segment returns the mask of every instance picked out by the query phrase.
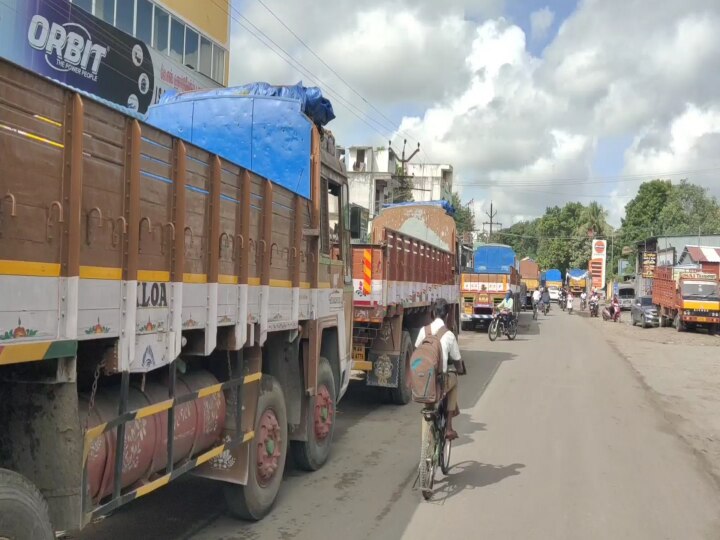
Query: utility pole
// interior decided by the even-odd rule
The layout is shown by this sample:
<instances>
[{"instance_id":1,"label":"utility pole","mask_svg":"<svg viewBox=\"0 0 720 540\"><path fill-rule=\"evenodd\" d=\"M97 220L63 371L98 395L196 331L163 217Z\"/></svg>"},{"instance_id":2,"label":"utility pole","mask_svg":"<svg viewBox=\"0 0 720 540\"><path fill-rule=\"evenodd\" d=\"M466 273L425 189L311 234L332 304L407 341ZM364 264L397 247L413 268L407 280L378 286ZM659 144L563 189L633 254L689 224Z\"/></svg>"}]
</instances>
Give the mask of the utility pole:
<instances>
[{"instance_id":1,"label":"utility pole","mask_svg":"<svg viewBox=\"0 0 720 540\"><path fill-rule=\"evenodd\" d=\"M488 217L490 221L488 222L483 222L483 226L489 225L488 243L490 243L492 238L493 225L497 225L501 227L503 224L493 221L497 214L497 211L493 211L493 203L491 200L490 212L485 212Z\"/></svg>"},{"instance_id":2,"label":"utility pole","mask_svg":"<svg viewBox=\"0 0 720 540\"><path fill-rule=\"evenodd\" d=\"M401 174L397 176L397 171L391 176L402 182L408 178L406 167L406 164L411 161L414 156L420 151L420 144L418 141L417 147L413 153L409 157L405 158L406 144L408 140L404 139L403 144L403 148L401 158L399 159L401 166ZM391 141L389 141L389 149L391 153L397 157L397 152L392 148ZM395 202L395 186L393 186L392 195L393 202ZM410 191L410 195L412 195L412 191Z\"/></svg>"}]
</instances>

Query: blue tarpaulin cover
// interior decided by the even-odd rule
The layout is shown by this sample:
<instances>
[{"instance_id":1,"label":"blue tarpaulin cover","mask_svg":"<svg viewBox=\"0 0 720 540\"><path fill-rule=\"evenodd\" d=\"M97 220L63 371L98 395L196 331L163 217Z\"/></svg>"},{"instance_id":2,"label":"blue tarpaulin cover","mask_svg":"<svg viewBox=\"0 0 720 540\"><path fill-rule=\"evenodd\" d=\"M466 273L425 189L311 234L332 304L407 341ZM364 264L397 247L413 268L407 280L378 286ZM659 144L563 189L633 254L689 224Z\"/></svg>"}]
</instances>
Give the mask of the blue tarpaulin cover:
<instances>
[{"instance_id":1,"label":"blue tarpaulin cover","mask_svg":"<svg viewBox=\"0 0 720 540\"><path fill-rule=\"evenodd\" d=\"M489 244L477 248L474 253L474 273L504 274L511 274L510 267L517 267L517 261L515 252L510 246L497 244Z\"/></svg>"},{"instance_id":2,"label":"blue tarpaulin cover","mask_svg":"<svg viewBox=\"0 0 720 540\"><path fill-rule=\"evenodd\" d=\"M436 201L410 202L384 204L382 208L389 208L403 206L439 206L443 208L449 216L453 216L455 213L455 208L449 201L445 200L440 200Z\"/></svg>"},{"instance_id":3,"label":"blue tarpaulin cover","mask_svg":"<svg viewBox=\"0 0 720 540\"><path fill-rule=\"evenodd\" d=\"M567 274L570 278L574 280L579 280L584 279L588 276L588 272L587 270L577 269L571 269L569 270L568 270Z\"/></svg>"},{"instance_id":4,"label":"blue tarpaulin cover","mask_svg":"<svg viewBox=\"0 0 720 540\"><path fill-rule=\"evenodd\" d=\"M277 97L269 97L240 94L229 88L225 89L184 93L171 96L149 109L146 122L171 134L254 172L306 198L310 197L311 173L310 169L312 122L302 111L300 100Z\"/></svg>"},{"instance_id":5,"label":"blue tarpaulin cover","mask_svg":"<svg viewBox=\"0 0 720 540\"><path fill-rule=\"evenodd\" d=\"M292 86L276 86L263 82L259 82L233 87L182 93L174 91L167 91L161 98L159 105L192 99L199 95L205 97L250 96L289 98L300 103L302 112L306 115L317 125L323 126L329 123L335 116L331 102L322 95L322 91L316 87L303 87L302 81Z\"/></svg>"},{"instance_id":6,"label":"blue tarpaulin cover","mask_svg":"<svg viewBox=\"0 0 720 540\"><path fill-rule=\"evenodd\" d=\"M551 282L562 282L562 276L560 270L556 269L549 269L551 270L547 270L545 277L546 281Z\"/></svg>"}]
</instances>

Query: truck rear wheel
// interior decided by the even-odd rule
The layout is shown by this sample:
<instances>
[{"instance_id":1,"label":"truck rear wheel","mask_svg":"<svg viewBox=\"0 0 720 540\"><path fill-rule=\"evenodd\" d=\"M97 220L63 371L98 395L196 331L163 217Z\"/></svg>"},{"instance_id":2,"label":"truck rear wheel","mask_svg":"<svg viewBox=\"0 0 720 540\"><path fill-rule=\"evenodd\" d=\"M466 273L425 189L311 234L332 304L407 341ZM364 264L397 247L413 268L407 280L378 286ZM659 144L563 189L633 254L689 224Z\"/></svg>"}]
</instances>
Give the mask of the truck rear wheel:
<instances>
[{"instance_id":1,"label":"truck rear wheel","mask_svg":"<svg viewBox=\"0 0 720 540\"><path fill-rule=\"evenodd\" d=\"M47 504L36 487L21 475L5 469L0 469L0 538L12 540L53 540L55 537L49 517Z\"/></svg>"},{"instance_id":2,"label":"truck rear wheel","mask_svg":"<svg viewBox=\"0 0 720 540\"><path fill-rule=\"evenodd\" d=\"M410 362L413 350L412 340L408 331L403 331L401 341L401 350L398 369L398 387L391 389L390 394L392 402L398 405L404 405L410 402L412 396Z\"/></svg>"},{"instance_id":3,"label":"truck rear wheel","mask_svg":"<svg viewBox=\"0 0 720 540\"><path fill-rule=\"evenodd\" d=\"M322 467L329 457L334 429L335 413L335 408L337 397L334 377L330 364L327 359L321 357L318 367L317 395L310 397L306 422L307 441L291 441L291 448L296 464L302 469L309 471L315 471Z\"/></svg>"},{"instance_id":4,"label":"truck rear wheel","mask_svg":"<svg viewBox=\"0 0 720 540\"><path fill-rule=\"evenodd\" d=\"M263 389L258 400L255 424L254 437L250 442L249 465L247 485L243 486L228 484L224 487L224 495L230 513L235 517L246 520L257 521L263 518L271 509L277 496L282 481L287 453L288 432L286 408L282 390L278 382L271 376L263 375Z\"/></svg>"}]
</instances>

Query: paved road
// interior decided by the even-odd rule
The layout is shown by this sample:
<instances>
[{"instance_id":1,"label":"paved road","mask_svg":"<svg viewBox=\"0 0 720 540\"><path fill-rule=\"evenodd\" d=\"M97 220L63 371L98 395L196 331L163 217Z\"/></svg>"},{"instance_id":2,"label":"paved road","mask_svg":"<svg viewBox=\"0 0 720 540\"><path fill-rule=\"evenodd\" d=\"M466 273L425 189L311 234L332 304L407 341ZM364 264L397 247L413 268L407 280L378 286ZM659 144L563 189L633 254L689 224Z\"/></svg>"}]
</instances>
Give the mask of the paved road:
<instances>
[{"instance_id":1,"label":"paved road","mask_svg":"<svg viewBox=\"0 0 720 540\"><path fill-rule=\"evenodd\" d=\"M87 530L80 538L126 539L131 538L217 540L269 538L310 539L331 535L347 539L446 538L448 531L459 538L520 539L630 538L635 539L720 538L720 499L716 485L687 446L675 434L675 429L625 363L592 328L597 322L556 310L536 323L523 313L518 340L490 343L485 334L465 335L461 344L471 374L461 379L461 407L458 428L462 435L454 447L452 475L436 483L436 495L430 503L421 502L419 493L412 490L419 447L419 416L417 406L397 407L379 404L375 392L356 389L342 402L332 461L317 473L288 472L275 512L259 524L241 524L223 514L223 501L214 483L191 478L153 494Z\"/></svg>"}]
</instances>

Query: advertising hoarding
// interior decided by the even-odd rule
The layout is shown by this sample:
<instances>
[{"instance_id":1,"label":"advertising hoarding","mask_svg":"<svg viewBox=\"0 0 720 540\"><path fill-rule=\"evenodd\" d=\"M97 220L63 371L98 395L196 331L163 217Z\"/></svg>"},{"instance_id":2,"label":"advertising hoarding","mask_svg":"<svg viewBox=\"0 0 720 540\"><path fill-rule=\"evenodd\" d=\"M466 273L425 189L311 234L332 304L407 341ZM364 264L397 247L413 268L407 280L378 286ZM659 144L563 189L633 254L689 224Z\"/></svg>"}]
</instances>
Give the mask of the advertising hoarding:
<instances>
[{"instance_id":1,"label":"advertising hoarding","mask_svg":"<svg viewBox=\"0 0 720 540\"><path fill-rule=\"evenodd\" d=\"M145 113L150 105L157 102L164 91L172 88L183 91L219 86L211 80L174 62L148 47L144 42L95 17L65 0L3 0L0 4L0 56L22 67L71 87L140 113Z\"/></svg>"}]
</instances>

